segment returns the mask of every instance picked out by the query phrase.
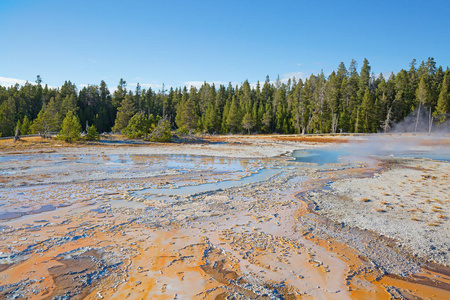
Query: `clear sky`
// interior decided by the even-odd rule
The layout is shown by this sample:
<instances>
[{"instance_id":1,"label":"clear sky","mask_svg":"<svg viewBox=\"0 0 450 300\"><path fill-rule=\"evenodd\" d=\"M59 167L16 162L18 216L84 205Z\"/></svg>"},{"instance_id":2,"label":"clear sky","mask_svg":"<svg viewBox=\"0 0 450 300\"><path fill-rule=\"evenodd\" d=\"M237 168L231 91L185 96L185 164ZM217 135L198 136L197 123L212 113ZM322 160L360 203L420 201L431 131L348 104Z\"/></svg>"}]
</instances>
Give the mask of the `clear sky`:
<instances>
[{"instance_id":1,"label":"clear sky","mask_svg":"<svg viewBox=\"0 0 450 300\"><path fill-rule=\"evenodd\" d=\"M69 79L79 87L88 84L99 84L102 79L113 89L123 77L131 88L138 82L143 86L159 89L162 84L176 87L198 82L242 83L246 78L252 83L265 80L267 74L271 78L304 77L324 71L327 75L343 61L347 67L352 58L358 61L358 71L364 58L368 58L374 74L395 72L408 67L414 57L420 62L434 56L437 65L450 66L450 1L443 0L347 1L245 1L203 1L189 0L130 1L62 0L55 1L17 0L0 0L0 83L24 80L34 82L38 73L49 86L60 86Z\"/></svg>"}]
</instances>

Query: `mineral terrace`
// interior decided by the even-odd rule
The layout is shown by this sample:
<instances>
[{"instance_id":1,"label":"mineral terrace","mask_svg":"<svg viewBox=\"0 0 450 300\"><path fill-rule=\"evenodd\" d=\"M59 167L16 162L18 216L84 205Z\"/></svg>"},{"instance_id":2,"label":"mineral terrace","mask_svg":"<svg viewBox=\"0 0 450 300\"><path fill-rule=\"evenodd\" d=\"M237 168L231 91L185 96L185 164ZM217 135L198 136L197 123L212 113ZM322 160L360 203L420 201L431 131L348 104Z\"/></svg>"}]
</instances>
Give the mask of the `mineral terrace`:
<instances>
[{"instance_id":1,"label":"mineral terrace","mask_svg":"<svg viewBox=\"0 0 450 300\"><path fill-rule=\"evenodd\" d=\"M0 156L0 299L392 299L450 299L450 214L450 165L449 161L450 137L385 136L375 141L366 136L326 137L276 136L207 136L196 142L171 144L139 143L126 144L117 142L74 145L22 140L18 145L4 140ZM346 152L335 162L309 162L296 157L297 153L308 155L319 149ZM389 149L373 150L400 140L408 141L402 144L420 154L402 155ZM444 154L446 160L428 158L420 153Z\"/></svg>"}]
</instances>

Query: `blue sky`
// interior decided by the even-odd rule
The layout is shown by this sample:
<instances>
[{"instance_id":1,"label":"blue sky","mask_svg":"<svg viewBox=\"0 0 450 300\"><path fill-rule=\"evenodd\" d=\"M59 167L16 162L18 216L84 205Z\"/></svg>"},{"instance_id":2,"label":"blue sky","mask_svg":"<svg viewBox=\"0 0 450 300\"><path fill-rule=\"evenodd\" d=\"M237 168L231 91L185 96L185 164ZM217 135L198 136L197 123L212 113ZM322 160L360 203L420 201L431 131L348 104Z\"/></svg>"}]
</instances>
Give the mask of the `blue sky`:
<instances>
[{"instance_id":1,"label":"blue sky","mask_svg":"<svg viewBox=\"0 0 450 300\"><path fill-rule=\"evenodd\" d=\"M60 86L69 79L79 87L88 84L99 84L102 79L113 89L121 77L126 80L130 89L138 82L145 87L160 88L162 84L175 87L203 82L240 83L247 79L252 83L265 80L267 74L273 81L278 75L283 79L293 76L304 77L324 71L327 75L343 61L347 67L352 58L356 60L360 69L364 57L368 59L374 73L391 73L407 67L414 57L419 62L433 56L439 66L450 67L450 1L276 1L94 1L58 1L0 0L0 83L34 81L38 73L49 86Z\"/></svg>"}]
</instances>

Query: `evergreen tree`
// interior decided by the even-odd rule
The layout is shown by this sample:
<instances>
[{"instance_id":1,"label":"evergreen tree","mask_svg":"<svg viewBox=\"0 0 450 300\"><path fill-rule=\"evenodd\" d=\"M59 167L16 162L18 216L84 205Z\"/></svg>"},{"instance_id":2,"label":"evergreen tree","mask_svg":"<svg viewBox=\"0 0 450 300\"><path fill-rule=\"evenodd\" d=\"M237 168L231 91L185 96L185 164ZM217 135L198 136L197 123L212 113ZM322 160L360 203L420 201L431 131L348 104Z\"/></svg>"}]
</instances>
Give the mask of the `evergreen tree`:
<instances>
[{"instance_id":1,"label":"evergreen tree","mask_svg":"<svg viewBox=\"0 0 450 300\"><path fill-rule=\"evenodd\" d=\"M228 123L227 125L228 119L229 111L231 103L228 101L226 101L226 103L224 107L223 112L221 126L221 133L224 134L228 133L229 132Z\"/></svg>"},{"instance_id":2,"label":"evergreen tree","mask_svg":"<svg viewBox=\"0 0 450 300\"><path fill-rule=\"evenodd\" d=\"M84 138L85 140L90 141L98 141L99 139L99 134L95 125L92 125L88 128L86 136Z\"/></svg>"},{"instance_id":3,"label":"evergreen tree","mask_svg":"<svg viewBox=\"0 0 450 300\"><path fill-rule=\"evenodd\" d=\"M136 86L135 93L135 98L134 96L135 101L135 105L137 109L138 112L145 112L144 107L142 100L143 97L141 97L142 89L139 83L139 81Z\"/></svg>"},{"instance_id":4,"label":"evergreen tree","mask_svg":"<svg viewBox=\"0 0 450 300\"><path fill-rule=\"evenodd\" d=\"M153 131L152 132L150 140L154 142L169 142L171 139L172 135L170 122L166 119L165 120L164 118L159 120L157 125Z\"/></svg>"},{"instance_id":5,"label":"evergreen tree","mask_svg":"<svg viewBox=\"0 0 450 300\"><path fill-rule=\"evenodd\" d=\"M114 131L121 131L127 126L129 121L136 111L134 104L133 98L134 98L132 94L127 94L122 102L120 107L118 109L114 127Z\"/></svg>"},{"instance_id":6,"label":"evergreen tree","mask_svg":"<svg viewBox=\"0 0 450 300\"><path fill-rule=\"evenodd\" d=\"M81 139L81 125L77 116L71 111L69 111L64 119L62 123L60 134L58 135L58 139L64 140L68 142L76 141Z\"/></svg>"},{"instance_id":7,"label":"evergreen tree","mask_svg":"<svg viewBox=\"0 0 450 300\"><path fill-rule=\"evenodd\" d=\"M69 94L71 95L67 95L62 101L61 108L61 115L65 115L64 116L70 111L74 112L75 113L77 112L79 108L77 104L77 99L76 94Z\"/></svg>"},{"instance_id":8,"label":"evergreen tree","mask_svg":"<svg viewBox=\"0 0 450 300\"><path fill-rule=\"evenodd\" d=\"M220 123L219 120L219 114L216 108L215 107L214 102L209 103L209 104L205 114L204 115L204 119L203 124L206 131L210 133L218 132Z\"/></svg>"},{"instance_id":9,"label":"evergreen tree","mask_svg":"<svg viewBox=\"0 0 450 300\"><path fill-rule=\"evenodd\" d=\"M263 124L263 129L266 133L270 133L272 130L273 119L271 103L270 98L270 96L267 102L266 101L265 113L264 113L262 122Z\"/></svg>"},{"instance_id":10,"label":"evergreen tree","mask_svg":"<svg viewBox=\"0 0 450 300\"><path fill-rule=\"evenodd\" d=\"M350 77L348 78L347 85L346 90L347 88L348 105L347 109L346 114L348 118L347 122L349 131L353 130L355 127L356 120L358 116L358 109L360 102L358 97L359 85L361 83L359 80L359 75L356 69L357 63L353 59L349 67L349 73Z\"/></svg>"},{"instance_id":11,"label":"evergreen tree","mask_svg":"<svg viewBox=\"0 0 450 300\"><path fill-rule=\"evenodd\" d=\"M340 129L346 132L359 131L375 132L382 124L400 122L413 112L417 115L417 127L420 115L428 114L428 127L431 128L432 114L441 123L447 118L450 71L436 65L434 58L430 57L416 68L416 59L411 62L408 71L403 70L386 78L381 75L376 78L370 73L371 68L366 58L363 63L360 74L358 74L356 61L352 60L347 71L343 62L327 78L322 74L312 75L306 80L297 82L294 77L283 84L279 78L272 85L268 76L262 85L258 83L252 88L247 80L239 86L225 85L216 86L205 82L198 91L194 87L189 93L186 87L167 90L164 86L157 94L152 89L142 90L139 84L132 93L127 93L125 80L121 79L113 97L103 80L99 86L89 85L78 91L74 83L67 81L59 88L50 88L42 83L42 78L37 75L36 84L26 83L22 86L18 84L7 87L0 87L0 129L3 135L13 135L16 123L20 120L22 134L29 132L27 128L34 132L59 131L62 120L69 111L78 115L81 124L95 125L100 132L110 131L111 127L124 129L133 115L138 111L148 115L163 116L170 123L189 131L220 132L224 133L231 132L249 131L248 125L252 125L250 131L270 133L276 131L280 133L291 133L336 132Z\"/></svg>"},{"instance_id":12,"label":"evergreen tree","mask_svg":"<svg viewBox=\"0 0 450 300\"><path fill-rule=\"evenodd\" d=\"M28 117L28 116L25 115L23 120L22 123L20 130L20 134L23 135L27 135L31 133L31 131L30 126L31 128L31 123Z\"/></svg>"},{"instance_id":13,"label":"evergreen tree","mask_svg":"<svg viewBox=\"0 0 450 300\"><path fill-rule=\"evenodd\" d=\"M32 133L36 133L45 134L52 132L58 131L60 127L61 121L60 113L55 98L52 97L47 105L44 105L38 115L31 126Z\"/></svg>"},{"instance_id":14,"label":"evergreen tree","mask_svg":"<svg viewBox=\"0 0 450 300\"><path fill-rule=\"evenodd\" d=\"M176 110L175 122L178 128L182 130L180 131L187 131L187 129L185 126L183 117L184 107L187 101L188 97L188 93L186 87L184 87L181 98L177 105Z\"/></svg>"},{"instance_id":15,"label":"evergreen tree","mask_svg":"<svg viewBox=\"0 0 450 300\"><path fill-rule=\"evenodd\" d=\"M423 74L421 78L418 87L416 91L417 113L416 121L415 126L415 131L417 131L420 119L421 112L422 106L426 103L427 103L428 96L428 92L426 84L426 74Z\"/></svg>"},{"instance_id":16,"label":"evergreen tree","mask_svg":"<svg viewBox=\"0 0 450 300\"><path fill-rule=\"evenodd\" d=\"M238 132L240 128L241 120L240 116L238 103L235 96L233 96L227 118L227 126L230 132L236 133Z\"/></svg>"},{"instance_id":17,"label":"evergreen tree","mask_svg":"<svg viewBox=\"0 0 450 300\"><path fill-rule=\"evenodd\" d=\"M112 99L112 103L113 107L117 109L121 104L125 98L126 94L127 96L126 84L127 86L126 81L121 78L118 85L116 90Z\"/></svg>"},{"instance_id":18,"label":"evergreen tree","mask_svg":"<svg viewBox=\"0 0 450 300\"><path fill-rule=\"evenodd\" d=\"M371 68L367 59L365 58L363 62L363 66L362 66L359 78L359 89L360 97L362 98L365 93L366 88L369 87L370 77L370 72Z\"/></svg>"},{"instance_id":19,"label":"evergreen tree","mask_svg":"<svg viewBox=\"0 0 450 300\"><path fill-rule=\"evenodd\" d=\"M99 132L109 132L114 125L115 117L115 111L112 104L112 100L110 92L105 82L102 80L99 87L99 101L98 105L100 106L96 113L95 118L95 125Z\"/></svg>"},{"instance_id":20,"label":"evergreen tree","mask_svg":"<svg viewBox=\"0 0 450 300\"><path fill-rule=\"evenodd\" d=\"M252 129L254 125L251 114L250 113L246 113L243 118L242 123L243 128L247 129L248 130L248 134L250 134L250 130Z\"/></svg>"},{"instance_id":21,"label":"evergreen tree","mask_svg":"<svg viewBox=\"0 0 450 300\"><path fill-rule=\"evenodd\" d=\"M65 97L75 96L76 98L77 94L77 89L75 84L71 83L70 79L69 81L65 81L65 82L61 88L60 91L60 95L62 99L67 98Z\"/></svg>"},{"instance_id":22,"label":"evergreen tree","mask_svg":"<svg viewBox=\"0 0 450 300\"><path fill-rule=\"evenodd\" d=\"M177 123L178 127L182 129L182 131L192 132L196 130L197 128L199 117L197 113L196 100L197 95L195 87L192 87L189 96L185 102L182 101L181 106L177 110Z\"/></svg>"},{"instance_id":23,"label":"evergreen tree","mask_svg":"<svg viewBox=\"0 0 450 300\"><path fill-rule=\"evenodd\" d=\"M275 118L276 125L275 129L277 133L283 133L283 131L285 123L285 109L282 101L277 101L276 113Z\"/></svg>"},{"instance_id":24,"label":"evergreen tree","mask_svg":"<svg viewBox=\"0 0 450 300\"><path fill-rule=\"evenodd\" d=\"M251 117L253 125L253 127L255 131L259 131L260 125L260 119L258 117L258 105L256 101L253 104L252 108Z\"/></svg>"},{"instance_id":25,"label":"evergreen tree","mask_svg":"<svg viewBox=\"0 0 450 300\"><path fill-rule=\"evenodd\" d=\"M149 121L149 120L145 114L141 112L138 112L129 120L128 125L121 131L129 138L134 138L132 139L141 138L146 138L150 131L152 125Z\"/></svg>"},{"instance_id":26,"label":"evergreen tree","mask_svg":"<svg viewBox=\"0 0 450 300\"><path fill-rule=\"evenodd\" d=\"M450 112L450 106L449 79L449 75L445 75L445 76L443 80L437 104L436 111L435 109L434 115L438 120L439 123L442 123L447 120L448 116L447 116Z\"/></svg>"},{"instance_id":27,"label":"evergreen tree","mask_svg":"<svg viewBox=\"0 0 450 300\"><path fill-rule=\"evenodd\" d=\"M0 105L0 130L1 136L14 136L15 122L16 108L14 98L10 97Z\"/></svg>"},{"instance_id":28,"label":"evergreen tree","mask_svg":"<svg viewBox=\"0 0 450 300\"><path fill-rule=\"evenodd\" d=\"M374 111L373 103L371 94L368 87L366 87L366 88L360 108L360 113L359 117L361 118L362 131L367 133L368 132L372 132L372 125L373 121L372 119Z\"/></svg>"}]
</instances>

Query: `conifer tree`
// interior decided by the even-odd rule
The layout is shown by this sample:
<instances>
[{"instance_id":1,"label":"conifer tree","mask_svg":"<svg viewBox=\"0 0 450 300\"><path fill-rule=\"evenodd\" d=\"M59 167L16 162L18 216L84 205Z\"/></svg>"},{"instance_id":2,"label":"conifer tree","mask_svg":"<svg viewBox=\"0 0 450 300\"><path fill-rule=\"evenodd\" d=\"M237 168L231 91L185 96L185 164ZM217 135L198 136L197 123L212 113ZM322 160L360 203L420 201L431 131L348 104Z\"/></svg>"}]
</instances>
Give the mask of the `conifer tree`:
<instances>
[{"instance_id":1,"label":"conifer tree","mask_svg":"<svg viewBox=\"0 0 450 300\"><path fill-rule=\"evenodd\" d=\"M27 135L31 133L30 127L31 125L31 123L28 117L28 116L25 115L23 120L22 123L20 130L20 134L23 135Z\"/></svg>"},{"instance_id":2,"label":"conifer tree","mask_svg":"<svg viewBox=\"0 0 450 300\"><path fill-rule=\"evenodd\" d=\"M250 134L250 130L252 129L254 125L251 114L249 112L245 114L243 118L242 123L243 128L247 129L248 130L248 134Z\"/></svg>"},{"instance_id":3,"label":"conifer tree","mask_svg":"<svg viewBox=\"0 0 450 300\"><path fill-rule=\"evenodd\" d=\"M374 109L372 101L372 97L371 95L368 87L366 87L366 88L360 108L361 115L360 113L359 117L361 118L362 130L362 131L367 133L372 131L372 118Z\"/></svg>"},{"instance_id":4,"label":"conifer tree","mask_svg":"<svg viewBox=\"0 0 450 300\"><path fill-rule=\"evenodd\" d=\"M237 100L236 101L236 96L233 96L227 118L227 126L229 130L229 131L234 133L238 132L240 127L241 121L239 108Z\"/></svg>"},{"instance_id":5,"label":"conifer tree","mask_svg":"<svg viewBox=\"0 0 450 300\"><path fill-rule=\"evenodd\" d=\"M231 103L228 101L227 100L223 110L221 126L221 133L224 134L228 133L229 132L228 123L227 124L228 120L229 111Z\"/></svg>"},{"instance_id":6,"label":"conifer tree","mask_svg":"<svg viewBox=\"0 0 450 300\"><path fill-rule=\"evenodd\" d=\"M183 111L182 111L181 115L182 123L182 127L184 127L190 132L192 132L196 130L198 124L199 116L197 112L197 106L196 102L197 92L195 88L191 88L190 94L188 99L184 105Z\"/></svg>"},{"instance_id":7,"label":"conifer tree","mask_svg":"<svg viewBox=\"0 0 450 300\"><path fill-rule=\"evenodd\" d=\"M129 121L136 111L134 104L133 98L134 98L132 94L127 94L118 109L114 127L114 131L118 132L123 130L127 126Z\"/></svg>"},{"instance_id":8,"label":"conifer tree","mask_svg":"<svg viewBox=\"0 0 450 300\"><path fill-rule=\"evenodd\" d=\"M88 128L86 136L84 138L85 140L90 141L95 141L99 140L99 135L97 129L95 125L92 125Z\"/></svg>"},{"instance_id":9,"label":"conifer tree","mask_svg":"<svg viewBox=\"0 0 450 300\"><path fill-rule=\"evenodd\" d=\"M118 85L116 90L112 99L112 103L113 107L117 109L121 104L125 98L126 94L127 96L126 84L127 86L126 81L121 78Z\"/></svg>"},{"instance_id":10,"label":"conifer tree","mask_svg":"<svg viewBox=\"0 0 450 300\"><path fill-rule=\"evenodd\" d=\"M152 125L146 115L142 112L139 112L132 116L128 123L128 125L121 131L129 138L134 138L132 139L141 138L146 138L150 131Z\"/></svg>"},{"instance_id":11,"label":"conifer tree","mask_svg":"<svg viewBox=\"0 0 450 300\"><path fill-rule=\"evenodd\" d=\"M435 112L434 111L434 116L437 118L439 123L443 123L449 117L446 115L450 113L450 106L449 79L449 75L447 74L444 78L442 84Z\"/></svg>"},{"instance_id":12,"label":"conifer tree","mask_svg":"<svg viewBox=\"0 0 450 300\"><path fill-rule=\"evenodd\" d=\"M219 115L214 103L215 102L210 102L207 109L205 114L204 115L204 119L203 124L206 131L210 133L213 133L218 131L219 121L218 116L219 118Z\"/></svg>"},{"instance_id":13,"label":"conifer tree","mask_svg":"<svg viewBox=\"0 0 450 300\"><path fill-rule=\"evenodd\" d=\"M270 133L272 130L273 119L271 103L270 98L270 96L267 102L266 101L265 111L262 122L263 124L263 129L266 133Z\"/></svg>"},{"instance_id":14,"label":"conifer tree","mask_svg":"<svg viewBox=\"0 0 450 300\"><path fill-rule=\"evenodd\" d=\"M169 142L172 136L170 123L167 119L163 118L158 121L158 122L156 126L153 131L152 131L150 140L154 142Z\"/></svg>"},{"instance_id":15,"label":"conifer tree","mask_svg":"<svg viewBox=\"0 0 450 300\"><path fill-rule=\"evenodd\" d=\"M365 58L363 62L363 66L362 66L359 78L359 92L362 98L365 93L366 88L370 87L369 86L370 78L370 72L371 68L367 59Z\"/></svg>"},{"instance_id":16,"label":"conifer tree","mask_svg":"<svg viewBox=\"0 0 450 300\"><path fill-rule=\"evenodd\" d=\"M78 117L71 111L69 111L66 115L62 123L60 134L58 135L58 139L60 139L64 140L68 142L76 141L81 139L81 125Z\"/></svg>"},{"instance_id":17,"label":"conifer tree","mask_svg":"<svg viewBox=\"0 0 450 300\"><path fill-rule=\"evenodd\" d=\"M52 97L48 103L48 104L44 105L36 118L31 126L31 131L34 133L38 133L45 134L49 132L53 132L58 131L60 127L61 121L60 113L56 103L55 98Z\"/></svg>"},{"instance_id":18,"label":"conifer tree","mask_svg":"<svg viewBox=\"0 0 450 300\"><path fill-rule=\"evenodd\" d=\"M75 113L77 112L79 108L77 104L77 101L76 94L69 94L71 95L67 95L62 101L61 108L61 115L65 115L64 116L70 111L74 112Z\"/></svg>"},{"instance_id":19,"label":"conifer tree","mask_svg":"<svg viewBox=\"0 0 450 300\"><path fill-rule=\"evenodd\" d=\"M16 107L14 99L10 97L0 105L0 130L1 136L14 136Z\"/></svg>"},{"instance_id":20,"label":"conifer tree","mask_svg":"<svg viewBox=\"0 0 450 300\"><path fill-rule=\"evenodd\" d=\"M421 110L423 105L428 102L427 101L428 97L428 93L426 83L426 74L423 74L420 80L417 90L416 89L417 114L415 126L415 131L417 131L420 119Z\"/></svg>"}]
</instances>

